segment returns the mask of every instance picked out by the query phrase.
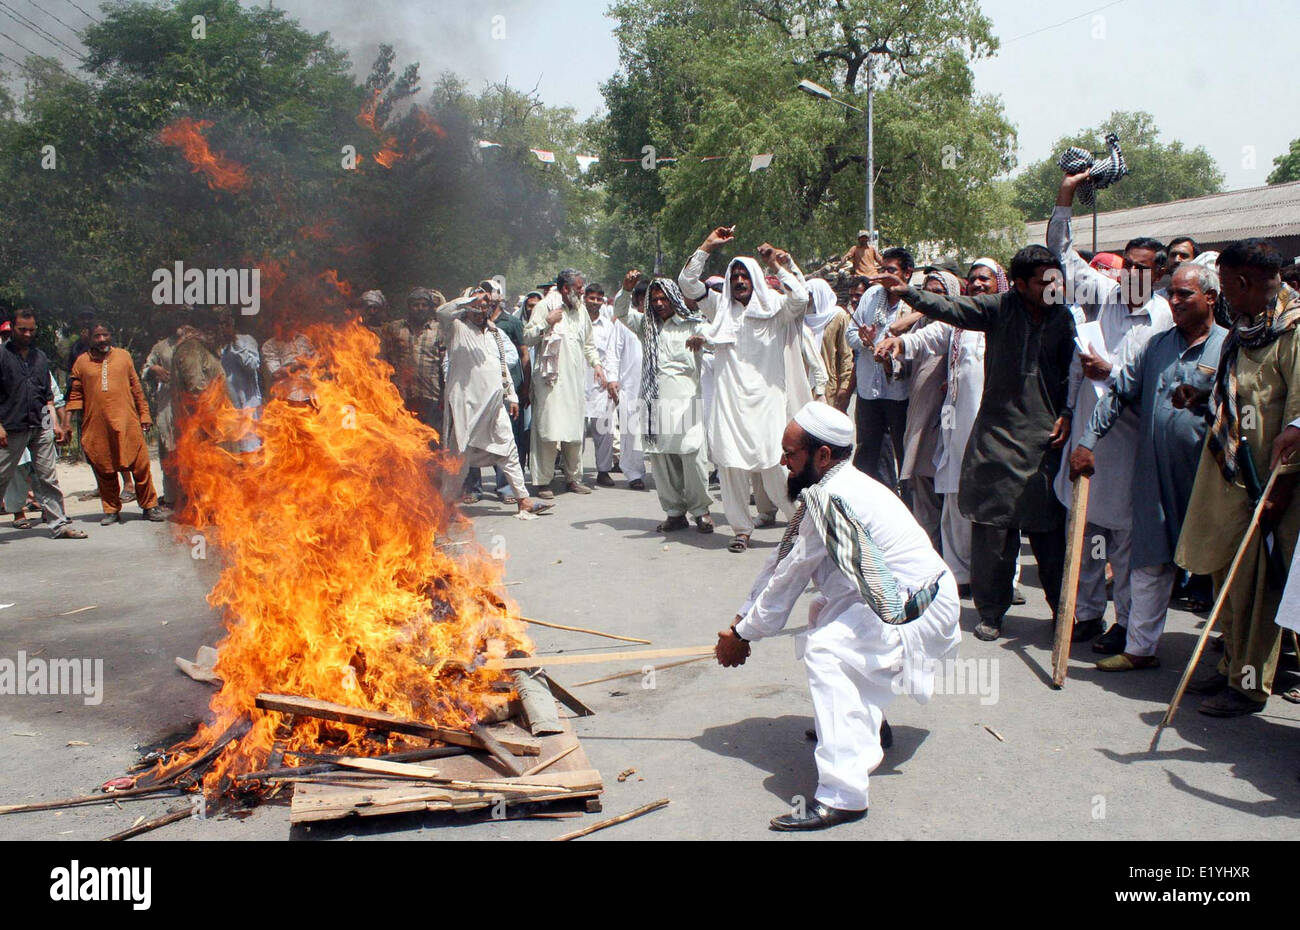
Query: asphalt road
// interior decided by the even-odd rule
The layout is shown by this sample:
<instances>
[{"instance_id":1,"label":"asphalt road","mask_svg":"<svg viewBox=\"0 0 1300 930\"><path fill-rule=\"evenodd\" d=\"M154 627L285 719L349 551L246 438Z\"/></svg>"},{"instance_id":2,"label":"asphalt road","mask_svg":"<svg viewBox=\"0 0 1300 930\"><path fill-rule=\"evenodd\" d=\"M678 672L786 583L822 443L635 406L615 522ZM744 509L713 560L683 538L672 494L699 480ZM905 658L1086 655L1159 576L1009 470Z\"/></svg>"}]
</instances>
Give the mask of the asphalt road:
<instances>
[{"instance_id":1,"label":"asphalt road","mask_svg":"<svg viewBox=\"0 0 1300 930\"><path fill-rule=\"evenodd\" d=\"M1153 754L1146 749L1204 619L1175 610L1161 646L1162 669L1117 675L1096 672L1087 646L1074 648L1068 683L1059 693L1047 685L1052 626L1026 549L1024 586L1029 602L1008 615L1004 638L990 645L965 636L961 651L976 673L957 694L940 694L925 707L901 696L887 709L897 740L872 778L870 817L815 836L826 839L1291 839L1300 810L1300 709L1275 696L1260 715L1229 721L1198 715L1191 695ZM189 730L205 710L211 689L180 674L172 661L218 639L219 621L204 601L214 567L191 558L189 545L170 524L144 523L131 503L125 525L100 528L98 500L71 500L69 506L90 539L55 542L43 530L0 530L0 657L101 658L105 684L99 704L80 696L0 695L0 805L86 794L136 759L137 748ZM604 814L562 821L493 821L485 816L412 815L291 828L287 806L266 805L243 817L181 821L146 838L243 839L543 839L667 796L670 806L590 839L810 839L769 832L766 822L815 788L809 695L791 635L759 643L746 667L729 670L701 662L577 689L598 715L572 721L588 755L605 778ZM467 509L479 538L489 549L505 544L509 593L529 616L643 637L662 647L708 643L730 622L762 560L780 540L781 527L757 531L754 551L728 554L726 528L709 537L689 531L663 538L656 494L630 491L621 486L587 496L557 495L555 514L531 522L512 519L513 510L489 501ZM0 817L0 839L97 839L184 803L163 798L105 806ZM534 627L540 652L605 651L625 644ZM636 667L626 663L555 668L562 683ZM86 467L64 469L65 491L87 490L94 483ZM805 602L799 603L789 628L804 626ZM962 623L968 634L977 620L968 601ZM630 767L637 771L621 784L615 776Z\"/></svg>"}]
</instances>

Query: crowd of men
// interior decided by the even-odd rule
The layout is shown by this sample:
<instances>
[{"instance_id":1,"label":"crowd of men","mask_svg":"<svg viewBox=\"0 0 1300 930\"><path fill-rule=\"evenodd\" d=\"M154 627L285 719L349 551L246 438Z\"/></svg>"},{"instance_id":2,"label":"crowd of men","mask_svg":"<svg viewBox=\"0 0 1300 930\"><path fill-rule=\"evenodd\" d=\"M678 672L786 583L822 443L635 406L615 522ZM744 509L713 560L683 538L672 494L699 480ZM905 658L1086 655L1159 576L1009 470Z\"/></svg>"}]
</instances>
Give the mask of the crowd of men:
<instances>
[{"instance_id":1,"label":"crowd of men","mask_svg":"<svg viewBox=\"0 0 1300 930\"><path fill-rule=\"evenodd\" d=\"M1226 597L1217 665L1192 683L1204 714L1230 718L1259 711L1273 692L1286 627L1300 626L1300 578L1287 579L1300 533L1300 504L1292 501L1300 457L1300 281L1267 241L1248 239L1205 253L1190 239L1133 238L1122 253L1084 254L1074 246L1070 213L1087 171L1064 177L1044 245L1021 248L1006 269L992 259L919 269L906 248L875 249L865 231L845 257L847 289L804 274L787 251L766 244L713 270L708 264L734 240L734 226L711 230L674 279L628 270L614 295L570 269L509 305L496 281L484 280L450 301L427 287L410 291L400 319L378 289L362 293L348 312L376 334L377 354L411 414L433 429L463 468L445 476L442 494L469 504L483 499L482 467L492 466L497 498L528 518L555 507L556 491L592 494L582 474L584 444L592 441L597 487L655 488L664 517L657 530L715 532L712 486L717 485L732 553L746 553L755 529L786 521L785 537L717 647L722 665L742 665L752 641L779 631L810 579L820 588L804 650L817 721L819 786L815 811L772 821L776 829L819 829L865 813L867 775L888 743L889 668L940 660L956 647L961 598L974 603L977 639L996 640L1019 593L1021 539L1027 536L1046 603L1055 615L1063 593L1069 508L1087 506L1072 638L1090 643L1104 672L1157 668L1166 613L1176 597L1205 610L1241 548L1241 567ZM95 474L106 525L121 521L123 479L150 521L185 495L175 470L176 423L214 379L223 378L232 404L257 416L264 403L311 404L311 382L302 375L314 347L283 313L271 313L272 335L259 343L227 309L179 313L177 326L154 346L139 373L106 324L90 320L69 355L66 397L35 340L36 314L19 309L0 359L0 476L8 511L21 520L30 495L57 538L84 538L65 515L53 463L80 410L81 449ZM157 431L163 494L156 494L144 435ZM256 454L256 430L230 444L235 454ZM1262 499L1259 533L1246 532Z\"/></svg>"}]
</instances>

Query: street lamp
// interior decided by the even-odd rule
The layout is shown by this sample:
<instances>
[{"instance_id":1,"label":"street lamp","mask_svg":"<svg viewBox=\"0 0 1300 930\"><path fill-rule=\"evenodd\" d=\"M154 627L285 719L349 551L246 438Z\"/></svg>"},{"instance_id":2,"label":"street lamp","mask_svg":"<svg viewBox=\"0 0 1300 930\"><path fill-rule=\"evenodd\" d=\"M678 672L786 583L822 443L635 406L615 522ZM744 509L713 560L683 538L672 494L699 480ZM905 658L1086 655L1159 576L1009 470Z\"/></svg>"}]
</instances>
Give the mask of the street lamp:
<instances>
[{"instance_id":1,"label":"street lamp","mask_svg":"<svg viewBox=\"0 0 1300 930\"><path fill-rule=\"evenodd\" d=\"M866 131L865 226L874 245L876 237L874 218L874 90L873 54L889 51L884 45L878 45L869 50L866 56L867 74L867 90ZM863 113L863 110L835 97L830 90L812 81L804 79L799 82L797 89L811 96L832 101L854 112Z\"/></svg>"}]
</instances>

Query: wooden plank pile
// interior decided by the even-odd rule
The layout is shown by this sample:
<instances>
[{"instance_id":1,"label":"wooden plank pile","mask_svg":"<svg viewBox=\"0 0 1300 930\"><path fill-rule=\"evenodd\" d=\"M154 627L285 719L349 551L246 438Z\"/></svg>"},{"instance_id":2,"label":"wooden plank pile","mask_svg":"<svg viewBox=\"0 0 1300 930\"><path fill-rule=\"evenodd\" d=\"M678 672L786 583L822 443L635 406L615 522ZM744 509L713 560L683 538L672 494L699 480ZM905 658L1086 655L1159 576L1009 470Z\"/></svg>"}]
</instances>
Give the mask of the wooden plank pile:
<instances>
[{"instance_id":1,"label":"wooden plank pile","mask_svg":"<svg viewBox=\"0 0 1300 930\"><path fill-rule=\"evenodd\" d=\"M286 757L297 758L300 764L239 775L235 779L244 786L292 784L291 820L293 824L424 811L471 811L494 807L507 812L513 807L568 801L585 801L588 810L598 810L603 785L567 721L556 714L545 729L554 730L554 719L559 720L559 731L533 737L513 720L456 731L386 714L289 695L260 694L256 706L300 717L314 717L364 726L375 730L423 736L449 745L376 757L325 756L285 750Z\"/></svg>"}]
</instances>

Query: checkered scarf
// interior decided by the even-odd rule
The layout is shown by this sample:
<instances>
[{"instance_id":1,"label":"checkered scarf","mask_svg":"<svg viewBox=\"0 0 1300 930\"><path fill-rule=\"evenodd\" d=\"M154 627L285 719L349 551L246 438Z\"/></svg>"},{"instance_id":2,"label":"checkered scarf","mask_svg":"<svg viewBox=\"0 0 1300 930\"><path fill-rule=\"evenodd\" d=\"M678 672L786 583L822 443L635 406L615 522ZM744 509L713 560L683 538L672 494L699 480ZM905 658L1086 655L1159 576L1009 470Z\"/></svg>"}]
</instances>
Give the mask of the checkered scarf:
<instances>
[{"instance_id":1,"label":"checkered scarf","mask_svg":"<svg viewBox=\"0 0 1300 930\"><path fill-rule=\"evenodd\" d=\"M1240 472L1238 454L1241 438L1237 374L1238 353L1242 347L1253 350L1266 347L1286 333L1300 325L1300 294L1284 285L1275 304L1269 311L1252 320L1238 320L1231 330L1223 348L1210 406L1213 413L1207 444L1227 482L1234 484Z\"/></svg>"},{"instance_id":2,"label":"checkered scarf","mask_svg":"<svg viewBox=\"0 0 1300 930\"><path fill-rule=\"evenodd\" d=\"M643 434L646 440L653 442L658 438L655 424L657 419L656 408L659 398L658 374L659 370L659 336L664 324L650 307L650 291L657 287L661 289L665 297L673 307L675 315L691 323L705 323L704 317L689 309L676 282L668 278L658 277L651 282L645 296L644 329L642 375L639 395L644 419Z\"/></svg>"},{"instance_id":3,"label":"checkered scarf","mask_svg":"<svg viewBox=\"0 0 1300 930\"><path fill-rule=\"evenodd\" d=\"M1079 185L1077 193L1078 199L1085 207L1092 208L1095 201L1095 191L1112 185L1129 172L1116 133L1106 134L1105 141L1110 153L1102 160L1097 160L1092 153L1078 147L1070 147L1058 158L1058 165L1069 176L1090 168L1090 178Z\"/></svg>"},{"instance_id":4,"label":"checkered scarf","mask_svg":"<svg viewBox=\"0 0 1300 930\"><path fill-rule=\"evenodd\" d=\"M802 491L778 551L778 563L788 555L797 539L801 522L809 514L833 561L856 586L867 606L884 622L893 625L902 625L917 619L937 596L942 573L904 600L897 582L889 568L882 552L872 539L869 532L839 495L830 494L825 487L831 478L850 463L846 461L835 465L813 486Z\"/></svg>"}]
</instances>

